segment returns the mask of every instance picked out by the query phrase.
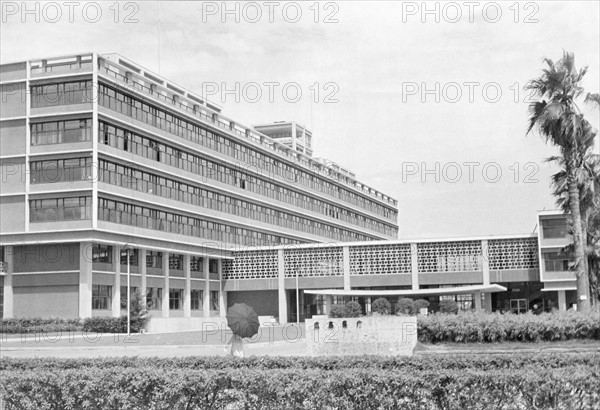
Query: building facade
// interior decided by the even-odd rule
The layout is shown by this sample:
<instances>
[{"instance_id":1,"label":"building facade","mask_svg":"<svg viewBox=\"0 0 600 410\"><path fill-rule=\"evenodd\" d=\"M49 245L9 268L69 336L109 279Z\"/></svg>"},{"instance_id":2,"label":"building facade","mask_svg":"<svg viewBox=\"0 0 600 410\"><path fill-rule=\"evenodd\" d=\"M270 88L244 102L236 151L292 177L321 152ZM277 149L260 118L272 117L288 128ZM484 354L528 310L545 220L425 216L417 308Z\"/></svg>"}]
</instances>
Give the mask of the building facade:
<instances>
[{"instance_id":1,"label":"building facade","mask_svg":"<svg viewBox=\"0 0 600 410\"><path fill-rule=\"evenodd\" d=\"M220 107L121 56L90 54L24 61L0 66L1 107L0 114L0 302L2 317L67 317L118 316L125 312L128 277L131 291L141 292L155 321L188 323L192 319L224 317L228 305L241 301L254 305L260 315L276 317L282 323L325 312L330 304L342 301L304 292L317 289L416 290L498 284L508 292L430 296L433 305L445 297L456 299L462 307L523 311L538 298L546 305L565 305L570 295L573 273L553 270L558 262L550 256L565 241L548 237L552 218L540 215L540 235L427 241L398 241L397 201L358 181L353 172L312 156L312 133L294 122L246 127L222 115ZM359 299L368 312L370 298Z\"/></svg>"}]
</instances>

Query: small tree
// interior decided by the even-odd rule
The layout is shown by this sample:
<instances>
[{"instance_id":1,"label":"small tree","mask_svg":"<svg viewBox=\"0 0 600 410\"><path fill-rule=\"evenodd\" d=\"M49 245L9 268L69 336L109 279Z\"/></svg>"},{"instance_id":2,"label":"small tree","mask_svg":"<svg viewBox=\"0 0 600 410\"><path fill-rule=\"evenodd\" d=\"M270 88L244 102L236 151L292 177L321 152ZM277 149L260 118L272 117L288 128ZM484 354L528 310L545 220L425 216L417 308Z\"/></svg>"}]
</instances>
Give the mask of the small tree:
<instances>
[{"instance_id":1,"label":"small tree","mask_svg":"<svg viewBox=\"0 0 600 410\"><path fill-rule=\"evenodd\" d=\"M345 307L346 306L337 304L332 306L329 313L329 317L334 318L340 318L345 317Z\"/></svg>"},{"instance_id":2,"label":"small tree","mask_svg":"<svg viewBox=\"0 0 600 410\"><path fill-rule=\"evenodd\" d=\"M135 332L139 332L145 328L150 318L148 312L145 307L144 299L142 295L138 290L132 294L131 299L130 317L131 323L131 331Z\"/></svg>"},{"instance_id":3,"label":"small tree","mask_svg":"<svg viewBox=\"0 0 600 410\"><path fill-rule=\"evenodd\" d=\"M440 312L445 313L450 313L454 314L458 313L458 304L453 300L442 300L440 303Z\"/></svg>"},{"instance_id":4,"label":"small tree","mask_svg":"<svg viewBox=\"0 0 600 410\"><path fill-rule=\"evenodd\" d=\"M391 312L391 305L389 301L385 298L382 297L375 300L372 304L372 311L373 313L377 313L383 315L389 315Z\"/></svg>"},{"instance_id":5,"label":"small tree","mask_svg":"<svg viewBox=\"0 0 600 410\"><path fill-rule=\"evenodd\" d=\"M423 299L419 299L415 301L414 302L414 312L415 314L419 314L421 309L429 308L430 304L427 300Z\"/></svg>"},{"instance_id":6,"label":"small tree","mask_svg":"<svg viewBox=\"0 0 600 410\"><path fill-rule=\"evenodd\" d=\"M350 301L344 306L345 316L350 318L363 316L362 315L362 309L359 303L354 301Z\"/></svg>"},{"instance_id":7,"label":"small tree","mask_svg":"<svg viewBox=\"0 0 600 410\"><path fill-rule=\"evenodd\" d=\"M409 315L413 314L414 310L414 302L412 299L408 298L399 298L397 304L397 309L396 314L399 315Z\"/></svg>"}]
</instances>

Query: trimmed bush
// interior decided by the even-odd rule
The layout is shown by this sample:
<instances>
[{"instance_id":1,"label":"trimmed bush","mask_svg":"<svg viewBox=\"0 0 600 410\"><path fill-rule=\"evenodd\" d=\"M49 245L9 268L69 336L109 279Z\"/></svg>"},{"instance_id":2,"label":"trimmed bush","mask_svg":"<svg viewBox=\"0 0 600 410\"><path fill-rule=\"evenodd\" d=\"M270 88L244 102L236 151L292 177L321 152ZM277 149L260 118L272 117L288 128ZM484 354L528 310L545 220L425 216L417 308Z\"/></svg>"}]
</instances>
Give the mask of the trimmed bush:
<instances>
[{"instance_id":1,"label":"trimmed bush","mask_svg":"<svg viewBox=\"0 0 600 410\"><path fill-rule=\"evenodd\" d=\"M440 309L439 309L441 313L449 313L456 314L458 311L458 303L453 300L444 300L440 301Z\"/></svg>"},{"instance_id":2,"label":"trimmed bush","mask_svg":"<svg viewBox=\"0 0 600 410\"><path fill-rule=\"evenodd\" d=\"M338 304L332 306L329 313L329 317L334 318L345 318L360 317L362 314L362 309L359 303L351 301L343 305L336 305Z\"/></svg>"},{"instance_id":3,"label":"trimmed bush","mask_svg":"<svg viewBox=\"0 0 600 410\"><path fill-rule=\"evenodd\" d=\"M264 357L234 360L223 358L140 359L136 358L67 360L50 359L0 360L1 394L7 410L18 409L162 409L207 409L211 408L252 409L284 408L289 409L362 409L366 408L439 409L587 409L597 408L600 397L597 387L600 383L600 358L595 354L580 355L508 355L420 357L411 358L350 357L322 358ZM32 360L37 366L30 368Z\"/></svg>"},{"instance_id":4,"label":"trimmed bush","mask_svg":"<svg viewBox=\"0 0 600 410\"><path fill-rule=\"evenodd\" d=\"M330 310L329 317L334 318L340 318L345 317L345 307L346 306L337 304L332 306L331 306Z\"/></svg>"},{"instance_id":5,"label":"trimmed bush","mask_svg":"<svg viewBox=\"0 0 600 410\"><path fill-rule=\"evenodd\" d=\"M419 316L417 321L418 329L418 340L427 343L452 343L481 342L485 343L502 342L524 342L555 341L579 339L591 339L600 340L600 313L583 314L579 312L554 312L537 315L530 313L518 315L494 313L461 312L457 314L438 314L426 316Z\"/></svg>"},{"instance_id":6,"label":"trimmed bush","mask_svg":"<svg viewBox=\"0 0 600 410\"><path fill-rule=\"evenodd\" d=\"M415 314L419 314L420 313L420 309L424 309L429 307L430 305L429 301L428 301L424 299L418 299L414 301L414 312Z\"/></svg>"},{"instance_id":7,"label":"trimmed bush","mask_svg":"<svg viewBox=\"0 0 600 410\"><path fill-rule=\"evenodd\" d=\"M414 302L412 299L408 298L399 298L396 307L396 314L399 315L412 315L414 311Z\"/></svg>"},{"instance_id":8,"label":"trimmed bush","mask_svg":"<svg viewBox=\"0 0 600 410\"><path fill-rule=\"evenodd\" d=\"M387 299L382 297L375 300L372 304L372 312L375 313L383 315L389 315L391 312L391 304Z\"/></svg>"},{"instance_id":9,"label":"trimmed bush","mask_svg":"<svg viewBox=\"0 0 600 410\"><path fill-rule=\"evenodd\" d=\"M49 319L35 318L20 318L16 319L4 319L0 320L0 333L9 334L23 334L49 332L58 332L81 331L83 328L83 321L79 319L63 319L53 318Z\"/></svg>"},{"instance_id":10,"label":"trimmed bush","mask_svg":"<svg viewBox=\"0 0 600 410\"><path fill-rule=\"evenodd\" d=\"M347 302L344 307L345 317L351 318L358 317L362 316L362 309L359 303L354 301Z\"/></svg>"}]
</instances>

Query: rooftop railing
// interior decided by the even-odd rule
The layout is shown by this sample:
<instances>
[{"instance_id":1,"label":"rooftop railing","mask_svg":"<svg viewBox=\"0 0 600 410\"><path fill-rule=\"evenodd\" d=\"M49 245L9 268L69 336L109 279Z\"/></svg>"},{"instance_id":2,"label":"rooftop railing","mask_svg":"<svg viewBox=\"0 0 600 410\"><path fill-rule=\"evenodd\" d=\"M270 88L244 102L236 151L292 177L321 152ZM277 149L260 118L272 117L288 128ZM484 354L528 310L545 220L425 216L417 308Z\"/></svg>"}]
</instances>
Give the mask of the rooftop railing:
<instances>
[{"instance_id":1,"label":"rooftop railing","mask_svg":"<svg viewBox=\"0 0 600 410\"><path fill-rule=\"evenodd\" d=\"M342 173L329 166L323 165L307 156L273 140L268 136L238 124L196 102L186 99L177 94L173 94L156 86L149 86L138 81L132 76L127 76L116 70L106 60L100 69L101 73L113 78L126 87L146 95L154 99L160 100L190 115L197 117L214 125L221 129L268 149L294 162L302 165L314 171L317 167L329 170L328 176L337 177L336 180L362 193L397 207L397 201L347 177Z\"/></svg>"}]
</instances>

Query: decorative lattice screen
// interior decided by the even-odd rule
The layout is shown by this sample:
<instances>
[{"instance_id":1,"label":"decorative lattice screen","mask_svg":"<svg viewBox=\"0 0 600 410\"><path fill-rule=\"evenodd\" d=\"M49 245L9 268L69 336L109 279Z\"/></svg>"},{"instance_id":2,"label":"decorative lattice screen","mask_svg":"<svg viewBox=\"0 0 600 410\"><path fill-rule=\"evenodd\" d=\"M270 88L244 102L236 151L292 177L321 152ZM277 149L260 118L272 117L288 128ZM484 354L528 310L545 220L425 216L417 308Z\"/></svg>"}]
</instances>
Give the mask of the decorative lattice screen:
<instances>
[{"instance_id":1,"label":"decorative lattice screen","mask_svg":"<svg viewBox=\"0 0 600 410\"><path fill-rule=\"evenodd\" d=\"M536 237L530 238L520 238L492 240L488 240L488 253L490 270L530 269L539 268L538 253L538 242Z\"/></svg>"},{"instance_id":2,"label":"decorative lattice screen","mask_svg":"<svg viewBox=\"0 0 600 410\"><path fill-rule=\"evenodd\" d=\"M478 271L482 270L482 250L480 241L462 241L460 242L442 242L420 243L417 245L418 253L418 264L419 272L424 273L445 272Z\"/></svg>"},{"instance_id":3,"label":"decorative lattice screen","mask_svg":"<svg viewBox=\"0 0 600 410\"><path fill-rule=\"evenodd\" d=\"M235 252L235 260L223 260L223 277L226 279L246 279L269 278L274 278L278 277L278 259L277 250L255 250L253 251L245 251Z\"/></svg>"},{"instance_id":4,"label":"decorative lattice screen","mask_svg":"<svg viewBox=\"0 0 600 410\"><path fill-rule=\"evenodd\" d=\"M352 275L385 274L411 273L411 253L410 244L391 244L389 245L377 245L355 246L350 247L349 251L350 255L350 271Z\"/></svg>"},{"instance_id":5,"label":"decorative lattice screen","mask_svg":"<svg viewBox=\"0 0 600 410\"><path fill-rule=\"evenodd\" d=\"M324 248L307 248L284 250L285 272L286 277L305 276L332 276L343 275L343 264L342 247L328 247Z\"/></svg>"}]
</instances>

